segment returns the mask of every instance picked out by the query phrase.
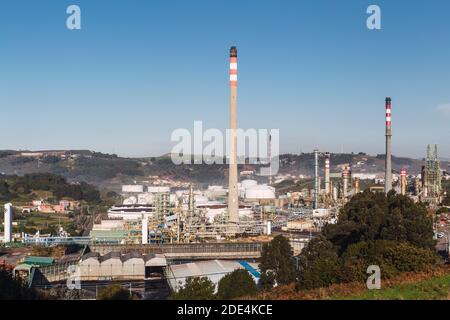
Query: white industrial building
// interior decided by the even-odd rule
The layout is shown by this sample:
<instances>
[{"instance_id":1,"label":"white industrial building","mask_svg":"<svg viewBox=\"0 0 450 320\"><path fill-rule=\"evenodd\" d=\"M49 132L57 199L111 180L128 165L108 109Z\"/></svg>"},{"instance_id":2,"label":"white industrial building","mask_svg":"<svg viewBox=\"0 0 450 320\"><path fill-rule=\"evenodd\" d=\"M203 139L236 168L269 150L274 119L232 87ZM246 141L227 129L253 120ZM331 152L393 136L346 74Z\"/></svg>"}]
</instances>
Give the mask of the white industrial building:
<instances>
[{"instance_id":1,"label":"white industrial building","mask_svg":"<svg viewBox=\"0 0 450 320\"><path fill-rule=\"evenodd\" d=\"M85 281L110 280L118 280L122 279L127 280L140 280L150 277L153 272L159 272L162 276L162 269L168 265L164 255L158 254L151 254L143 255L138 252L133 252L123 255L118 252L112 252L102 256L95 252L91 252L84 255L79 262L80 272L80 280Z\"/></svg>"},{"instance_id":2,"label":"white industrial building","mask_svg":"<svg viewBox=\"0 0 450 320\"><path fill-rule=\"evenodd\" d=\"M144 192L144 186L142 185L122 185L122 192L125 193L140 193Z\"/></svg>"},{"instance_id":3,"label":"white industrial building","mask_svg":"<svg viewBox=\"0 0 450 320\"><path fill-rule=\"evenodd\" d=\"M166 193L170 192L170 187L166 186L150 186L147 188L147 192L150 193Z\"/></svg>"},{"instance_id":4,"label":"white industrial building","mask_svg":"<svg viewBox=\"0 0 450 320\"><path fill-rule=\"evenodd\" d=\"M170 287L177 292L185 283L187 278L192 277L208 277L215 285L217 291L217 286L221 278L237 269L245 269L249 271L256 283L258 282L260 274L258 268L258 263L249 263L244 261L224 260L209 260L205 261L200 261L182 264L171 265L168 267L169 283Z\"/></svg>"}]
</instances>

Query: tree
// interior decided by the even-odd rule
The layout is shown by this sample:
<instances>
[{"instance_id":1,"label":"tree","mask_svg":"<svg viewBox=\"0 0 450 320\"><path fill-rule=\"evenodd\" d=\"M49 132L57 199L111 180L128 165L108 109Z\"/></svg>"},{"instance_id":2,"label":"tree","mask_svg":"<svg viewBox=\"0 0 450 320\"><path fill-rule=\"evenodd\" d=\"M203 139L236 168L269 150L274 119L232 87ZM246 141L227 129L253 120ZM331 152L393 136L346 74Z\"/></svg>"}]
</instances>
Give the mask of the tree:
<instances>
[{"instance_id":1,"label":"tree","mask_svg":"<svg viewBox=\"0 0 450 320\"><path fill-rule=\"evenodd\" d=\"M261 272L260 285L265 289L269 289L275 285L288 284L294 282L296 279L296 272L294 264L292 250L288 240L281 235L278 235L269 243L264 244L261 256L261 262L259 266Z\"/></svg>"},{"instance_id":2,"label":"tree","mask_svg":"<svg viewBox=\"0 0 450 320\"><path fill-rule=\"evenodd\" d=\"M340 213L338 223L334 225L329 225L324 228L324 236L334 244L338 246L340 255L344 252L349 245L364 241L387 240L402 242L409 242L416 246L430 249L434 247L432 219L428 214L424 205L419 203L414 203L408 196L397 195L392 190L387 196L382 193L374 193L367 191L356 195L343 207Z\"/></svg>"},{"instance_id":3,"label":"tree","mask_svg":"<svg viewBox=\"0 0 450 320\"><path fill-rule=\"evenodd\" d=\"M119 284L111 284L101 290L100 291L97 298L99 300L127 300L131 299L129 291L125 289Z\"/></svg>"},{"instance_id":4,"label":"tree","mask_svg":"<svg viewBox=\"0 0 450 320\"><path fill-rule=\"evenodd\" d=\"M341 210L337 224L325 226L322 236L312 240L302 252L299 258L299 271L297 289L307 289L328 286L334 283L358 281L364 281L367 277L366 270L369 265L377 265L382 269L382 278L389 278L401 272L413 272L425 270L437 264L438 258L434 251L432 220L423 204L417 204L407 197L390 192L386 195L382 193L375 194L367 191L353 197Z\"/></svg>"},{"instance_id":5,"label":"tree","mask_svg":"<svg viewBox=\"0 0 450 320\"><path fill-rule=\"evenodd\" d=\"M34 300L40 298L37 292L33 289L28 287L26 283L19 278L14 277L11 271L0 267L0 300Z\"/></svg>"},{"instance_id":6,"label":"tree","mask_svg":"<svg viewBox=\"0 0 450 320\"><path fill-rule=\"evenodd\" d=\"M214 294L215 290L215 286L209 278L205 277L190 277L186 279L185 285L176 292L171 295L174 300L212 300L216 298Z\"/></svg>"},{"instance_id":7,"label":"tree","mask_svg":"<svg viewBox=\"0 0 450 320\"><path fill-rule=\"evenodd\" d=\"M257 291L257 287L255 282L250 274L247 270L243 269L237 269L223 277L218 284L218 291L217 295L219 299L232 299L248 295L254 295Z\"/></svg>"},{"instance_id":8,"label":"tree","mask_svg":"<svg viewBox=\"0 0 450 320\"><path fill-rule=\"evenodd\" d=\"M332 243L322 236L312 240L299 257L299 261L298 280L297 287L303 289L309 289L317 287L324 287L339 282L339 278L341 266L337 252Z\"/></svg>"}]
</instances>

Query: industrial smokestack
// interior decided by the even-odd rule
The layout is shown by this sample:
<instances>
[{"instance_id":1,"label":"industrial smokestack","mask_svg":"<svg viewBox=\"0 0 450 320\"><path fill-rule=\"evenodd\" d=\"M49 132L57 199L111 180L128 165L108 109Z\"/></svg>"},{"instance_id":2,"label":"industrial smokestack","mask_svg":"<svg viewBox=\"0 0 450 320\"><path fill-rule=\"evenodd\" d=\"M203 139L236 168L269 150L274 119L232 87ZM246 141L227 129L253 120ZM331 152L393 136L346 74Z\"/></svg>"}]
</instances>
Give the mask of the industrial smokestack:
<instances>
[{"instance_id":1,"label":"industrial smokestack","mask_svg":"<svg viewBox=\"0 0 450 320\"><path fill-rule=\"evenodd\" d=\"M314 187L314 209L318 209L319 193L319 181L318 162L318 155L319 151L318 150L314 150L314 160L315 166L314 164L315 172L315 177L314 182L315 180Z\"/></svg>"},{"instance_id":2,"label":"industrial smokestack","mask_svg":"<svg viewBox=\"0 0 450 320\"><path fill-rule=\"evenodd\" d=\"M230 152L229 175L228 206L229 222L234 223L239 223L238 202L238 183L237 160L237 137L236 133L237 127L237 50L234 46L230 48Z\"/></svg>"},{"instance_id":3,"label":"industrial smokestack","mask_svg":"<svg viewBox=\"0 0 450 320\"><path fill-rule=\"evenodd\" d=\"M404 195L406 194L407 180L406 178L407 174L406 169L402 169L400 172L401 184L401 194Z\"/></svg>"},{"instance_id":4,"label":"industrial smokestack","mask_svg":"<svg viewBox=\"0 0 450 320\"><path fill-rule=\"evenodd\" d=\"M11 203L8 203L4 205L4 243L7 243L12 242L12 216L13 212L12 205Z\"/></svg>"},{"instance_id":5,"label":"industrial smokestack","mask_svg":"<svg viewBox=\"0 0 450 320\"><path fill-rule=\"evenodd\" d=\"M142 222L141 220L142 228L142 244L148 244L148 217L144 215L142 215Z\"/></svg>"},{"instance_id":6,"label":"industrial smokestack","mask_svg":"<svg viewBox=\"0 0 450 320\"><path fill-rule=\"evenodd\" d=\"M392 135L391 130L391 98L387 96L386 101L386 148L385 171L385 193L387 194L392 188L392 175L391 152L391 139Z\"/></svg>"},{"instance_id":7,"label":"industrial smokestack","mask_svg":"<svg viewBox=\"0 0 450 320\"><path fill-rule=\"evenodd\" d=\"M330 153L325 153L325 193L327 196L329 195L331 191L330 186Z\"/></svg>"},{"instance_id":8,"label":"industrial smokestack","mask_svg":"<svg viewBox=\"0 0 450 320\"><path fill-rule=\"evenodd\" d=\"M342 174L343 180L343 198L346 199L348 194L348 182L349 172L348 168L345 168Z\"/></svg>"},{"instance_id":9,"label":"industrial smokestack","mask_svg":"<svg viewBox=\"0 0 450 320\"><path fill-rule=\"evenodd\" d=\"M360 192L360 182L359 178L355 178L354 181L354 194L356 194Z\"/></svg>"}]
</instances>

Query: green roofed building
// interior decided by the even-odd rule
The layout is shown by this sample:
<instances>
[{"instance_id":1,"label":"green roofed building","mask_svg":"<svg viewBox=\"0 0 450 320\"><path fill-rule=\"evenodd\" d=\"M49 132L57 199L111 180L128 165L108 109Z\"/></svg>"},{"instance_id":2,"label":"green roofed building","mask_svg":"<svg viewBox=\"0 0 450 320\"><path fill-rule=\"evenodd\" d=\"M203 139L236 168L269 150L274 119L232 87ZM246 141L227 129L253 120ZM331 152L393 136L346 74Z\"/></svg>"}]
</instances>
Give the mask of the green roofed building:
<instances>
[{"instance_id":1,"label":"green roofed building","mask_svg":"<svg viewBox=\"0 0 450 320\"><path fill-rule=\"evenodd\" d=\"M39 266L39 267L52 265L54 263L54 259L50 257L29 256L28 256L27 256L24 261L23 264L34 266Z\"/></svg>"}]
</instances>

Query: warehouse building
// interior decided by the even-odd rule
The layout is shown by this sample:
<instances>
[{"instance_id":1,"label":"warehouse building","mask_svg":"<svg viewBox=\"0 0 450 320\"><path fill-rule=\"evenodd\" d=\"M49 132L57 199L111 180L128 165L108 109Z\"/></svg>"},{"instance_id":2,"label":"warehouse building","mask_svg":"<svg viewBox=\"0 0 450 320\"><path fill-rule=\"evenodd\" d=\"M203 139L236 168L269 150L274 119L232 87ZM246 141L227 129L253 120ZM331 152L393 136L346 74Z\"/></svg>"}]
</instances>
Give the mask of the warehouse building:
<instances>
[{"instance_id":1,"label":"warehouse building","mask_svg":"<svg viewBox=\"0 0 450 320\"><path fill-rule=\"evenodd\" d=\"M112 280L142 280L154 277L156 274L163 275L163 268L167 267L167 262L163 254L151 254L143 255L138 252L132 252L122 255L118 252L111 252L102 256L95 252L91 252L84 255L79 262L80 272L80 280L85 281Z\"/></svg>"},{"instance_id":2,"label":"warehouse building","mask_svg":"<svg viewBox=\"0 0 450 320\"><path fill-rule=\"evenodd\" d=\"M217 291L217 286L220 280L226 275L237 269L246 269L252 276L256 284L261 276L258 269L258 263L251 263L241 260L237 261L231 260L208 260L206 261L201 261L182 264L170 265L168 268L168 282L173 291L177 291L184 286L187 278L192 277L207 277L214 283Z\"/></svg>"}]
</instances>

